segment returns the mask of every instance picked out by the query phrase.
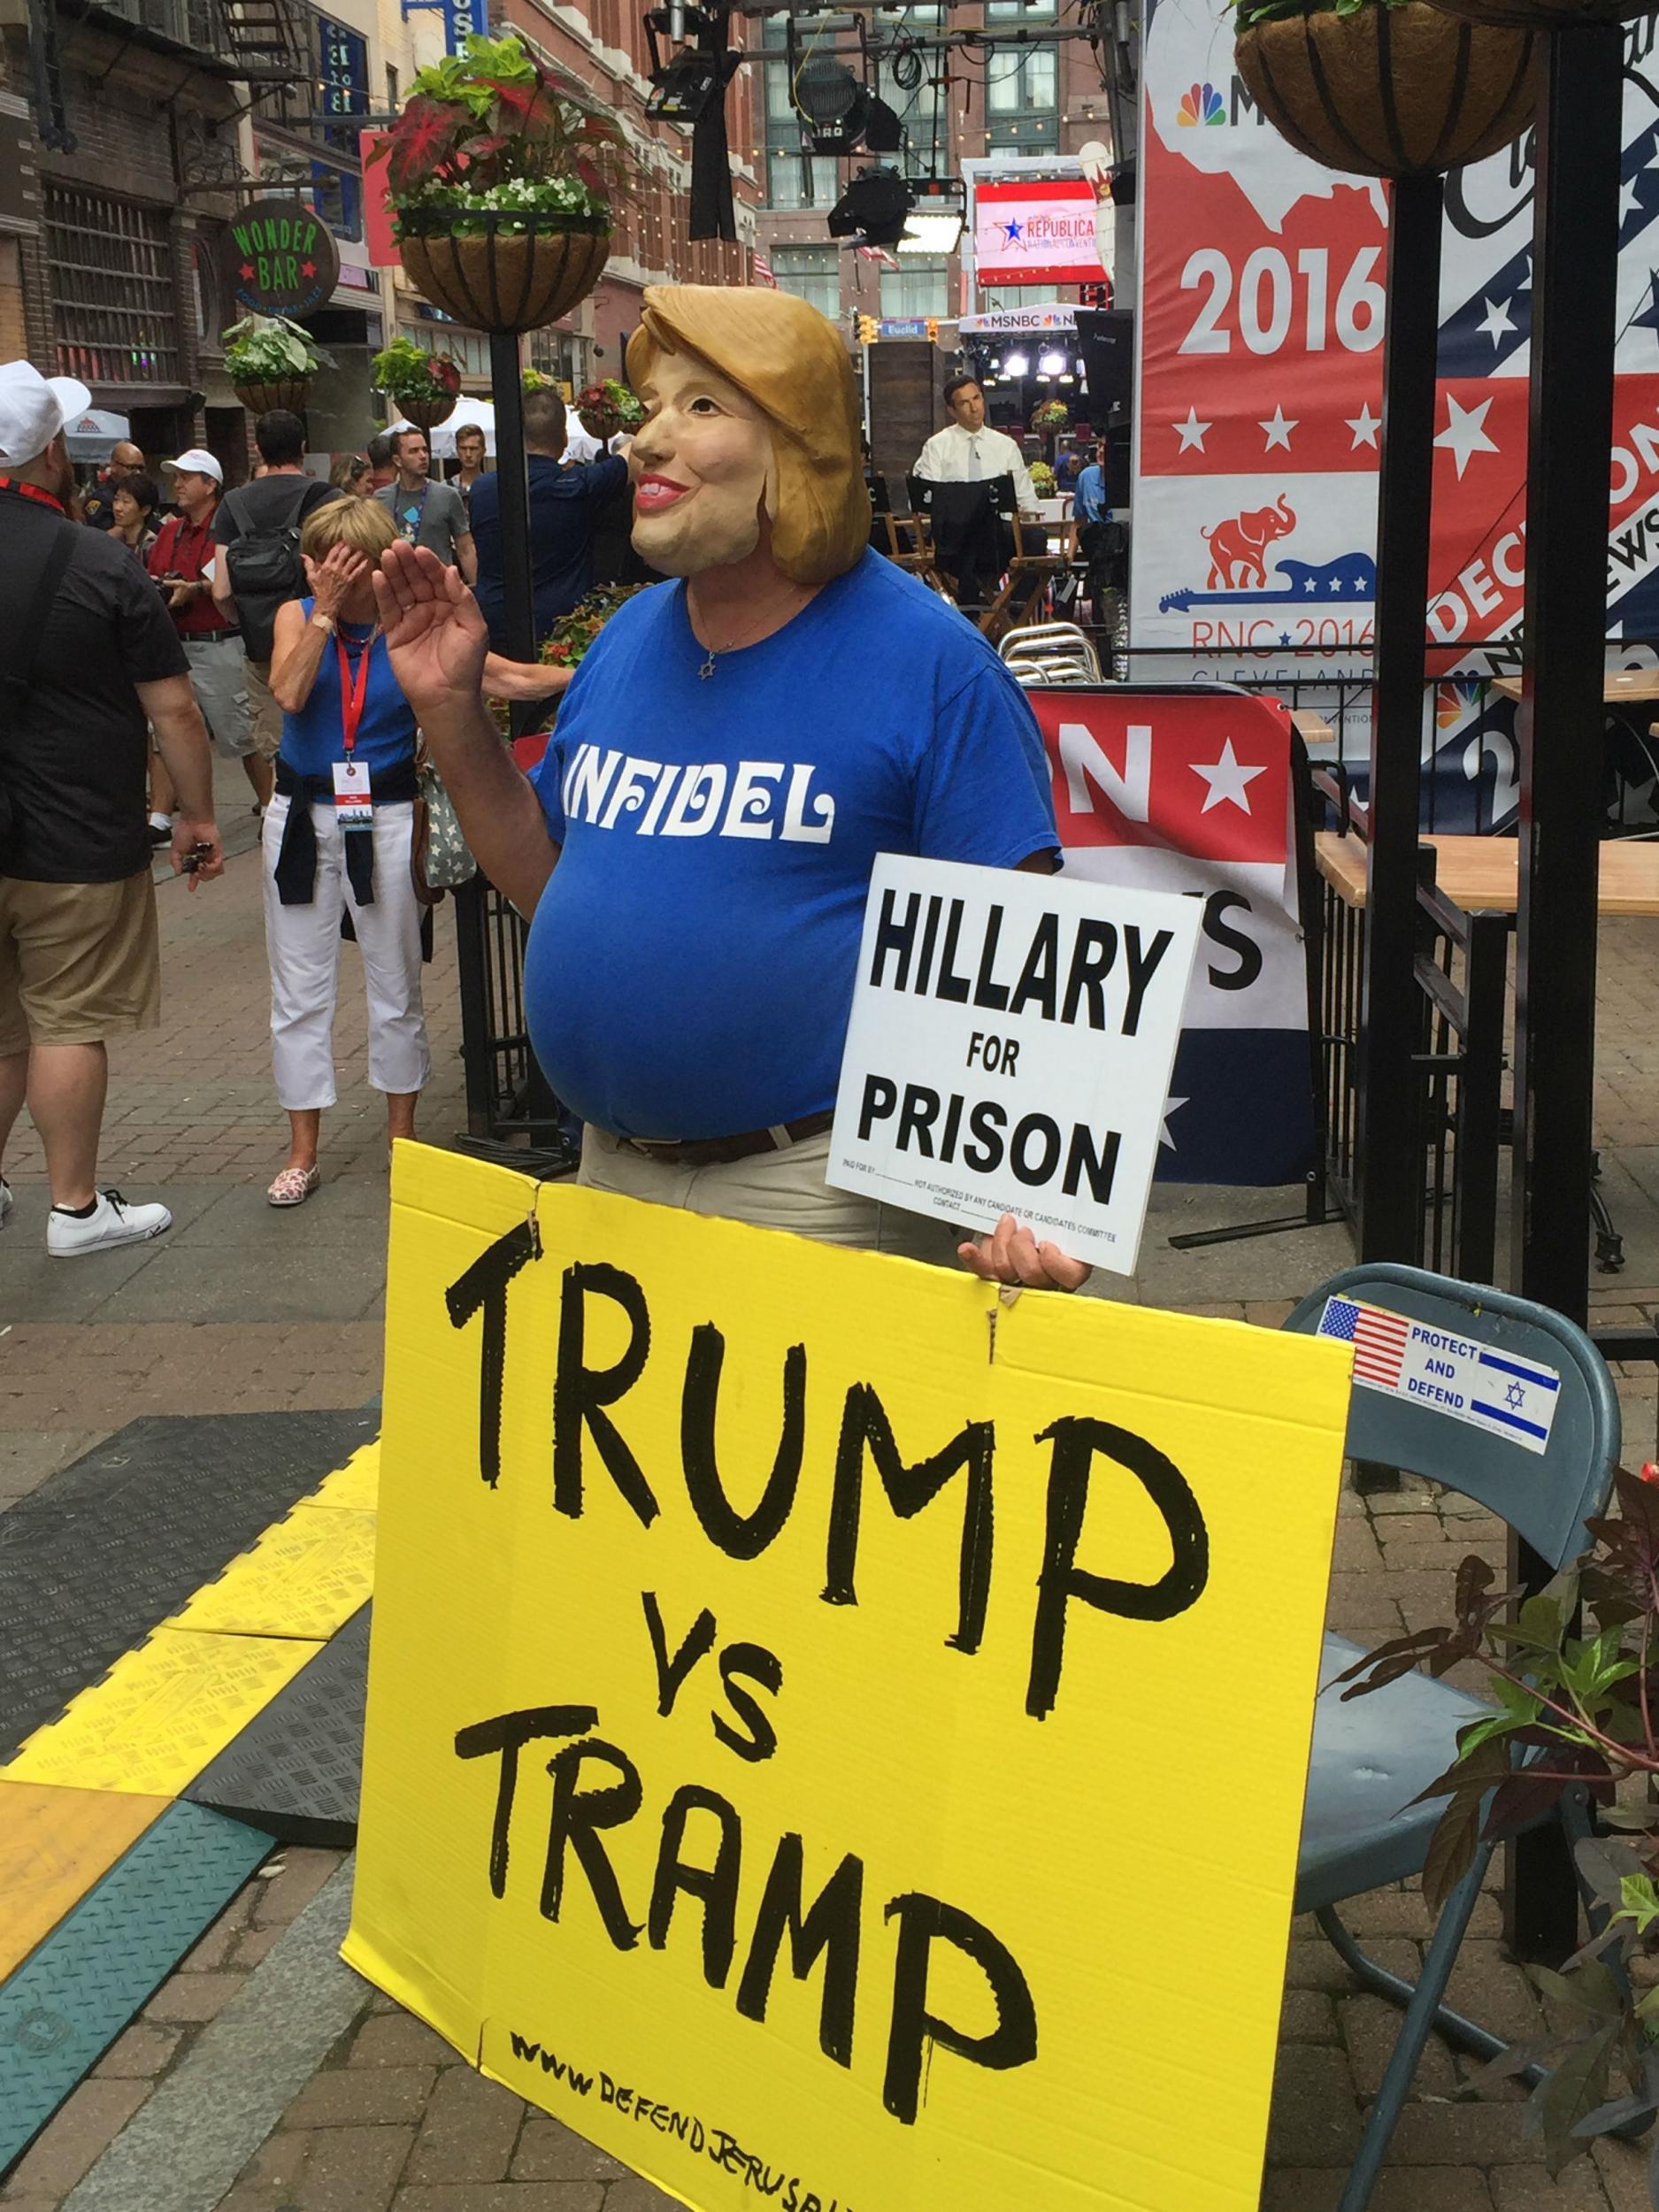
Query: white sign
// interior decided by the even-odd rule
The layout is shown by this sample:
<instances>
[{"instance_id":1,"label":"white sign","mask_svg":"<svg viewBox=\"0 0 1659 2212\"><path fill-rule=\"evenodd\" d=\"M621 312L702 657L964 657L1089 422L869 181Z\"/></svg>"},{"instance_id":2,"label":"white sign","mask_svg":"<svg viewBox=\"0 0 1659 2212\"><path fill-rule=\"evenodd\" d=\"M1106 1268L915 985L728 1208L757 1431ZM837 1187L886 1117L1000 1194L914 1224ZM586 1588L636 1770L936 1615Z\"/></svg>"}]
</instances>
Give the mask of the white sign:
<instances>
[{"instance_id":1,"label":"white sign","mask_svg":"<svg viewBox=\"0 0 1659 2212\"><path fill-rule=\"evenodd\" d=\"M974 1228L990 1228L1009 1211L1074 1256L1124 1274L1133 1272L1202 910L1201 902L1162 893L887 855L877 858L865 913L858 977L839 1087L827 1179L832 1185Z\"/></svg>"},{"instance_id":2,"label":"white sign","mask_svg":"<svg viewBox=\"0 0 1659 2212\"><path fill-rule=\"evenodd\" d=\"M1317 1333L1351 1343L1355 1349L1354 1384L1401 1398L1499 1436L1540 1455L1546 1451L1560 1391L1559 1371L1535 1360L1525 1360L1442 1328L1340 1295L1328 1298Z\"/></svg>"}]
</instances>

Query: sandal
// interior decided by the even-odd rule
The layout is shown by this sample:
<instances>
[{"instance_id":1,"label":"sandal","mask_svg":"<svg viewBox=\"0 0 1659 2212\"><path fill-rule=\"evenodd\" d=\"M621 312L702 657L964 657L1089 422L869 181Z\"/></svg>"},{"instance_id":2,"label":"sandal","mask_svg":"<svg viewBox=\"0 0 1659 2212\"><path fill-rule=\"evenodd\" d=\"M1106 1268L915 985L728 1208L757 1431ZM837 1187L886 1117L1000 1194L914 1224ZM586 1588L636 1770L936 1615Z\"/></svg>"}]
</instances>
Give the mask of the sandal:
<instances>
[{"instance_id":1,"label":"sandal","mask_svg":"<svg viewBox=\"0 0 1659 2212\"><path fill-rule=\"evenodd\" d=\"M318 1188L320 1179L320 1168L314 1164L310 1168L287 1167L273 1179L267 1191L267 1201L273 1207L291 1207L299 1205Z\"/></svg>"}]
</instances>

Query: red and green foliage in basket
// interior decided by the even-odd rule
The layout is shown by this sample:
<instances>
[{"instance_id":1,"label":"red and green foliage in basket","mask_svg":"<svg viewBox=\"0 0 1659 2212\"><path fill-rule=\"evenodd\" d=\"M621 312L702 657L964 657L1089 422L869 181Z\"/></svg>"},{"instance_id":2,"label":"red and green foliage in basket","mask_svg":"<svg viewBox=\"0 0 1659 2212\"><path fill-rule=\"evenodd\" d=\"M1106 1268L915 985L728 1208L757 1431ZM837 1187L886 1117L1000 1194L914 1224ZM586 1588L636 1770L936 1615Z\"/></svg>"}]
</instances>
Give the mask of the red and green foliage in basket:
<instances>
[{"instance_id":1,"label":"red and green foliage in basket","mask_svg":"<svg viewBox=\"0 0 1659 2212\"><path fill-rule=\"evenodd\" d=\"M459 366L449 356L431 354L411 339L401 336L374 357L370 368L375 388L400 407L433 404L457 398L461 390L462 374Z\"/></svg>"},{"instance_id":2,"label":"red and green foliage in basket","mask_svg":"<svg viewBox=\"0 0 1659 2212\"><path fill-rule=\"evenodd\" d=\"M463 50L418 72L403 110L372 157L384 161L398 236L475 234L533 227L537 217L565 214L609 230L612 202L638 181L638 162L619 121L600 108L576 79L539 59L515 34L494 40L474 34L465 39Z\"/></svg>"},{"instance_id":3,"label":"red and green foliage in basket","mask_svg":"<svg viewBox=\"0 0 1659 2212\"><path fill-rule=\"evenodd\" d=\"M1584 1792L1603 1827L1629 1832L1628 1840L1596 1835L1577 1845L1578 1874L1596 1903L1601 1926L1561 1970L1528 1966L1551 2017L1537 2036L1519 2042L1465 2083L1463 2094L1537 2065L1543 2070L1525 2116L1554 2176L1604 2135L1640 2132L1659 2112L1659 1991L1650 1970L1659 1942L1659 1469L1648 1464L1639 1477L1622 1468L1615 1473L1618 1512L1586 1522L1593 1547L1547 1589L1513 1607L1513 1594L1494 1588L1494 1571L1479 1556L1465 1557L1456 1573L1454 1625L1420 1629L1382 1644L1340 1677L1346 1699L1384 1688L1418 1664L1438 1679L1463 1661L1485 1663L1495 1701L1494 1714L1461 1730L1456 1759L1419 1794L1448 1800L1430 1846L1424 1874L1425 1901L1434 1915L1472 1863L1478 1840L1494 1840L1550 1813L1566 1792ZM1648 2177L1659 2184L1659 2145Z\"/></svg>"},{"instance_id":4,"label":"red and green foliage in basket","mask_svg":"<svg viewBox=\"0 0 1659 2212\"><path fill-rule=\"evenodd\" d=\"M602 587L588 595L570 613L559 618L541 648L540 660L561 667L576 668L596 639L605 624L626 601L648 587L641 585Z\"/></svg>"},{"instance_id":5,"label":"red and green foliage in basket","mask_svg":"<svg viewBox=\"0 0 1659 2212\"><path fill-rule=\"evenodd\" d=\"M644 419L645 408L630 388L615 378L608 378L580 390L576 403L579 418L589 434L607 442L622 431L636 429Z\"/></svg>"}]
</instances>

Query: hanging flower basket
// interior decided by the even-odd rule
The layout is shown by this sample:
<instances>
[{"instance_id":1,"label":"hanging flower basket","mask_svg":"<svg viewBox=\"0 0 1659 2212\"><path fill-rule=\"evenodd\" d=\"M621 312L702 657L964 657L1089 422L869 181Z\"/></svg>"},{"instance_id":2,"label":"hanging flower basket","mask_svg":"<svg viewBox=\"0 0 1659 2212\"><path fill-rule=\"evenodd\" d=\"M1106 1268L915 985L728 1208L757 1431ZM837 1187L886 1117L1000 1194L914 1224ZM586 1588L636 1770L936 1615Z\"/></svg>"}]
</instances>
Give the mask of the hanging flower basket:
<instances>
[{"instance_id":1,"label":"hanging flower basket","mask_svg":"<svg viewBox=\"0 0 1659 2212\"><path fill-rule=\"evenodd\" d=\"M1236 50L1238 71L1257 104L1288 142L1316 161L1337 170L1393 179L1440 173L1482 158L1515 140L1532 122L1536 102L1533 37L1523 31L1461 21L1422 0L1402 0L1401 4L1363 4L1345 12L1321 7L1253 21L1239 31ZM1525 5L1525 0L1495 0L1495 4Z\"/></svg>"},{"instance_id":2,"label":"hanging flower basket","mask_svg":"<svg viewBox=\"0 0 1659 2212\"><path fill-rule=\"evenodd\" d=\"M403 267L428 299L463 323L492 334L513 334L541 328L566 313L595 288L609 257L611 228L608 219L591 215L475 211L462 214L466 229L435 227L443 219L437 209L400 212L400 245Z\"/></svg>"},{"instance_id":3,"label":"hanging flower basket","mask_svg":"<svg viewBox=\"0 0 1659 2212\"><path fill-rule=\"evenodd\" d=\"M458 402L453 396L443 394L433 399L418 398L395 401L396 411L406 424L428 434L454 411Z\"/></svg>"},{"instance_id":4,"label":"hanging flower basket","mask_svg":"<svg viewBox=\"0 0 1659 2212\"><path fill-rule=\"evenodd\" d=\"M308 404L310 383L307 378L290 378L275 380L236 384L233 388L238 403L250 413L259 416L274 410L284 410L303 415Z\"/></svg>"}]
</instances>

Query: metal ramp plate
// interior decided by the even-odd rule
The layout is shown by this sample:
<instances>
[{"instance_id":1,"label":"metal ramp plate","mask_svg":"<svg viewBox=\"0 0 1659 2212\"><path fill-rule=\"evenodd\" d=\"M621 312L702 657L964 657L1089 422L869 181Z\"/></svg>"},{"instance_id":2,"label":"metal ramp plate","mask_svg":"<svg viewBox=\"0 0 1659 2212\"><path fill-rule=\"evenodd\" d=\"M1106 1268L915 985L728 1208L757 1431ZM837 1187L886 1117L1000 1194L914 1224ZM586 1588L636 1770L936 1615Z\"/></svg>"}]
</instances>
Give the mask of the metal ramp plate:
<instances>
[{"instance_id":1,"label":"metal ramp plate","mask_svg":"<svg viewBox=\"0 0 1659 2212\"><path fill-rule=\"evenodd\" d=\"M18 2157L80 2080L271 1850L273 1838L195 1804L169 1807L0 1989L0 2175Z\"/></svg>"},{"instance_id":2,"label":"metal ramp plate","mask_svg":"<svg viewBox=\"0 0 1659 2212\"><path fill-rule=\"evenodd\" d=\"M187 1601L319 1482L330 1468L343 1471L378 1429L378 1413L357 1410L184 1417L153 1417L135 1421L0 1517L0 1758L6 1756Z\"/></svg>"},{"instance_id":3,"label":"metal ramp plate","mask_svg":"<svg viewBox=\"0 0 1659 2212\"><path fill-rule=\"evenodd\" d=\"M27 1958L169 1805L165 1798L0 1780L0 1983Z\"/></svg>"},{"instance_id":4,"label":"metal ramp plate","mask_svg":"<svg viewBox=\"0 0 1659 2212\"><path fill-rule=\"evenodd\" d=\"M186 1793L189 1800L257 1824L283 1842L348 1848L356 1838L371 1609L365 1605L204 1771Z\"/></svg>"}]
</instances>

